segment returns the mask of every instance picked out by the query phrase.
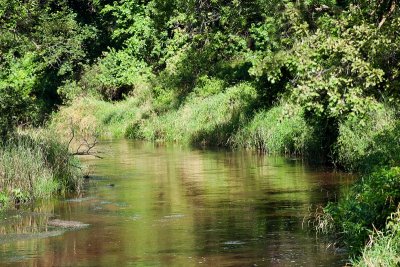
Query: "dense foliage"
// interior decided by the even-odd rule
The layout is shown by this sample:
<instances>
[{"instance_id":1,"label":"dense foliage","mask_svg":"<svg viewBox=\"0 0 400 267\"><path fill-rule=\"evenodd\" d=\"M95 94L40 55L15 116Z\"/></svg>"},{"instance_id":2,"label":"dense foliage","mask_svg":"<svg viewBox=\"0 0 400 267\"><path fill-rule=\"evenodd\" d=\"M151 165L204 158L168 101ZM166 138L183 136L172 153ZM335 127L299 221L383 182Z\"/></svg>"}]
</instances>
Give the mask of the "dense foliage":
<instances>
[{"instance_id":1,"label":"dense foliage","mask_svg":"<svg viewBox=\"0 0 400 267\"><path fill-rule=\"evenodd\" d=\"M332 219L336 233L341 233L342 240L353 252L358 252L374 229L384 229L388 218L397 209L400 202L400 169L398 167L390 169L383 169L361 178L351 189L351 191L336 204L332 203L325 208L330 216L326 219Z\"/></svg>"},{"instance_id":2,"label":"dense foliage","mask_svg":"<svg viewBox=\"0 0 400 267\"><path fill-rule=\"evenodd\" d=\"M40 1L32 0L26 1L0 0L0 87L1 117L0 121L2 136L15 125L27 123L40 123L56 102L60 104L57 88L66 78L75 76L79 70L82 63L86 61L87 51L86 42L95 37L96 30L91 26L77 22L77 16L64 1Z\"/></svg>"},{"instance_id":3,"label":"dense foliage","mask_svg":"<svg viewBox=\"0 0 400 267\"><path fill-rule=\"evenodd\" d=\"M156 114L180 107L203 82L209 80L219 83L206 94L216 94L239 83L246 82L258 92L253 111L268 110L283 98L301 107L303 116L308 124L322 132L322 149L327 153L332 153L334 144L339 134L339 125L353 117L362 122L366 114L374 112L379 103L392 106L398 103L399 37L400 19L398 15L397 1L389 0L375 1L359 0L345 1L323 0L294 1L240 0L223 1L165 0L74 1L32 0L22 2L2 0L0 4L0 62L1 66L0 87L2 116L1 123L2 135L15 124L40 123L55 105L86 94L95 95L109 101L116 101L145 90L154 100Z\"/></svg>"}]
</instances>

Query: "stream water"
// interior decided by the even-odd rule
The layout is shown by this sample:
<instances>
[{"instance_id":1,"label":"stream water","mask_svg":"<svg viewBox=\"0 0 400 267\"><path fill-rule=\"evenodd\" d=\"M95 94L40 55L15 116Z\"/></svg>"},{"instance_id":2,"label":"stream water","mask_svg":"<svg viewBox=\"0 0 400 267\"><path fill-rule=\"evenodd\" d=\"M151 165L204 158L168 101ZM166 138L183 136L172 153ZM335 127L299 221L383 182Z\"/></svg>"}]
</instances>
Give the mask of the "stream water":
<instances>
[{"instance_id":1,"label":"stream water","mask_svg":"<svg viewBox=\"0 0 400 267\"><path fill-rule=\"evenodd\" d=\"M276 157L269 157L247 152L196 150L174 146L170 147L121 140L105 142L99 148L103 153L103 159L84 159L93 172L84 192L77 196L37 203L32 207L0 214L0 266L210 266L344 266L347 254L331 249L327 242L318 238L304 219L311 207L338 198L342 189L353 180L347 175L305 165L299 160ZM79 228L61 228L48 223L53 219L78 221L90 226Z\"/></svg>"}]
</instances>

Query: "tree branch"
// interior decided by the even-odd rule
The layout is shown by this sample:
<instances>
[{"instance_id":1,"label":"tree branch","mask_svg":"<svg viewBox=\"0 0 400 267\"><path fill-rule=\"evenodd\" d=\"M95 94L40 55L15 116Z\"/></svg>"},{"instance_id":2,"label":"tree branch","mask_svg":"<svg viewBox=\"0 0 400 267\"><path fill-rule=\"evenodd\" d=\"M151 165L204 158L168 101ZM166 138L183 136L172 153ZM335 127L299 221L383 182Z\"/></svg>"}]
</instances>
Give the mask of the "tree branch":
<instances>
[{"instance_id":1,"label":"tree branch","mask_svg":"<svg viewBox=\"0 0 400 267\"><path fill-rule=\"evenodd\" d=\"M388 12L388 13L385 14L379 24L378 26L379 30L383 25L387 19L388 18L390 17L395 10L396 8L396 0L392 0L391 2L391 6Z\"/></svg>"}]
</instances>

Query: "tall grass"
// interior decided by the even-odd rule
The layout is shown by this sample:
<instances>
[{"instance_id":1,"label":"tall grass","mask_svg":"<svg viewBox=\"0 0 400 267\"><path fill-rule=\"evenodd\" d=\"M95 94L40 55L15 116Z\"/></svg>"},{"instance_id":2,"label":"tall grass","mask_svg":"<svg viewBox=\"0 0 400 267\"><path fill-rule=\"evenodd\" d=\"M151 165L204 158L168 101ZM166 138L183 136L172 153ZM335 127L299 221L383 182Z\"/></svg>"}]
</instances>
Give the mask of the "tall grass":
<instances>
[{"instance_id":1,"label":"tall grass","mask_svg":"<svg viewBox=\"0 0 400 267\"><path fill-rule=\"evenodd\" d=\"M55 130L61 134L65 134L70 131L72 127L78 128L78 132L84 132L104 138L120 138L126 136L128 130L136 121L140 120L143 116L147 116L147 113L151 112L151 105L139 98L130 97L123 101L117 102L107 102L97 99L94 97L83 97L85 98L76 99L68 106L62 107L60 111L53 116L52 121L49 126L50 128Z\"/></svg>"},{"instance_id":2,"label":"tall grass","mask_svg":"<svg viewBox=\"0 0 400 267\"><path fill-rule=\"evenodd\" d=\"M5 142L0 148L0 190L4 205L7 200L11 200L16 203L27 202L36 199L47 198L57 192L71 190L80 190L82 183L82 175L78 160L69 154L67 144L60 143L54 135L41 130L36 130L27 132L19 132L11 139Z\"/></svg>"},{"instance_id":3,"label":"tall grass","mask_svg":"<svg viewBox=\"0 0 400 267\"><path fill-rule=\"evenodd\" d=\"M304 154L307 152L315 151L318 144L314 134L314 130L311 126L307 124L303 117L303 113L301 108L292 104L283 103L268 110L264 110L257 113L251 121L246 124L235 134L231 140L231 144L236 147L244 147L250 149L254 149L274 154Z\"/></svg>"},{"instance_id":4,"label":"tall grass","mask_svg":"<svg viewBox=\"0 0 400 267\"><path fill-rule=\"evenodd\" d=\"M400 124L397 119L393 109L377 104L378 108L375 112L372 112L361 118L352 118L340 124L339 129L339 135L336 146L336 157L339 164L350 170L366 172L372 171L375 167L392 166L398 166L400 163L400 143L398 139L400 135Z\"/></svg>"},{"instance_id":5,"label":"tall grass","mask_svg":"<svg viewBox=\"0 0 400 267\"><path fill-rule=\"evenodd\" d=\"M372 235L370 236L370 240L367 245L364 249L362 255L359 260L355 261L353 266L358 267L374 267L379 266L383 267L400 266L400 212L399 208L396 212L391 215L386 228L384 231L377 231Z\"/></svg>"},{"instance_id":6,"label":"tall grass","mask_svg":"<svg viewBox=\"0 0 400 267\"><path fill-rule=\"evenodd\" d=\"M226 91L213 93L205 95L191 95L180 108L176 110L171 110L160 116L155 116L147 120L141 121L132 129L130 136L134 138L140 138L153 141L174 142L184 143L196 145L201 144L226 146L231 135L236 131L238 127L247 117L257 96L256 91L251 85L244 83L226 89Z\"/></svg>"}]
</instances>

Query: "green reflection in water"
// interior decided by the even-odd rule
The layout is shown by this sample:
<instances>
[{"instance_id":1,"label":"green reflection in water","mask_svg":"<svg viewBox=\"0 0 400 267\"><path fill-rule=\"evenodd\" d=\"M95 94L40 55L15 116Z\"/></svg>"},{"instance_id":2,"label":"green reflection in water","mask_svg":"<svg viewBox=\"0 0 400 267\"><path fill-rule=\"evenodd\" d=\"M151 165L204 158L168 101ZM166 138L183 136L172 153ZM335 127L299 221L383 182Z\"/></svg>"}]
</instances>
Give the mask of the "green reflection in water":
<instances>
[{"instance_id":1,"label":"green reflection in water","mask_svg":"<svg viewBox=\"0 0 400 267\"><path fill-rule=\"evenodd\" d=\"M77 266L289 266L340 266L345 255L336 255L302 227L303 217L307 214L310 205L324 202L337 196L339 184L349 183L351 179L341 174L311 170L299 161L272 157L264 157L244 152L190 150L177 147L160 147L146 143L136 143L123 140L107 143L102 146L105 158L101 160L86 160L95 172L87 193L78 199L60 200L42 204L32 208L32 212L19 213L16 220L18 226L13 228L5 219L0 231L8 242L0 244L0 265ZM49 214L61 219L79 221L90 224L90 228L73 231L66 231L63 235L40 238L34 235L14 241L11 237L23 231L42 234L55 230L47 227Z\"/></svg>"}]
</instances>

